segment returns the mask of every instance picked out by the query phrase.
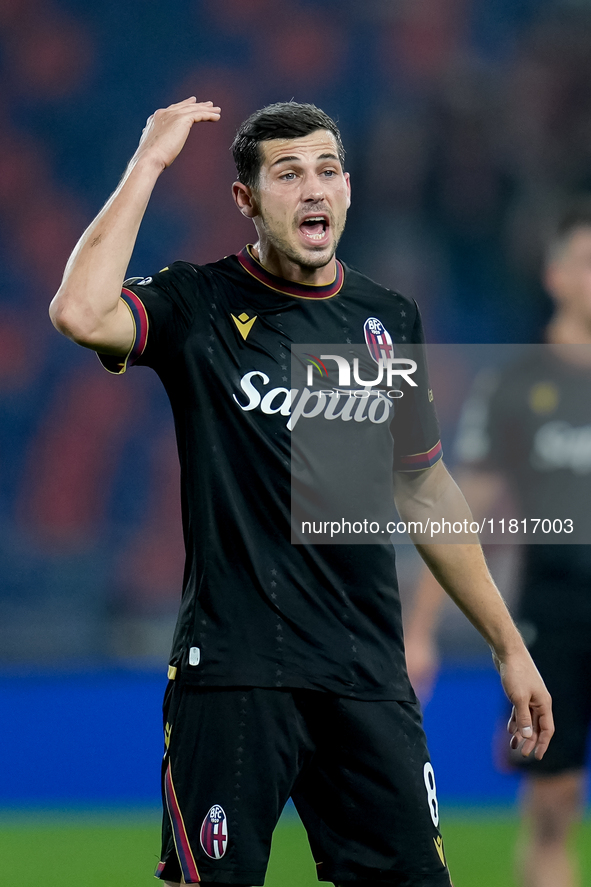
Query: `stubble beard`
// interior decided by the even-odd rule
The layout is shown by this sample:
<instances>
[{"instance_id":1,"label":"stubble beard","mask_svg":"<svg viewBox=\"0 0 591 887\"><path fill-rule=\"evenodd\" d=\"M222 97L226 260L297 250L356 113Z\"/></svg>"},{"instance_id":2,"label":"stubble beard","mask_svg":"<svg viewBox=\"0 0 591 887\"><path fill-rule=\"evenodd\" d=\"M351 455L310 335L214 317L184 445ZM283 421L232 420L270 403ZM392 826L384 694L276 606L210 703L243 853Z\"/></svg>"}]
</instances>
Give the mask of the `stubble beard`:
<instances>
[{"instance_id":1,"label":"stubble beard","mask_svg":"<svg viewBox=\"0 0 591 887\"><path fill-rule=\"evenodd\" d=\"M314 251L298 250L296 246L288 240L280 235L273 232L270 227L263 218L265 236L269 244L278 252L282 254L290 261L297 265L303 270L316 270L324 267L330 263L334 257L336 250L344 229L345 223L344 218L337 229L336 224L331 224L331 229L334 233L332 244L328 247L320 248L314 257Z\"/></svg>"}]
</instances>

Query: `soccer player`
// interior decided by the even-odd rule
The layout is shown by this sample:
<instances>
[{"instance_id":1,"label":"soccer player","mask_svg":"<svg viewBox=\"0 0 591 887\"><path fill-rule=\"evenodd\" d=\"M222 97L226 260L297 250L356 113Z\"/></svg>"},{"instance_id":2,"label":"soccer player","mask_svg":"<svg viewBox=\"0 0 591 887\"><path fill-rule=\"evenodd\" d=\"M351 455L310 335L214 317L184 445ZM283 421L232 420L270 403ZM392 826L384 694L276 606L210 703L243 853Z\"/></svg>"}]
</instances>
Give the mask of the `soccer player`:
<instances>
[{"instance_id":1,"label":"soccer player","mask_svg":"<svg viewBox=\"0 0 591 887\"><path fill-rule=\"evenodd\" d=\"M591 539L591 236L591 201L582 199L566 209L549 244L543 282L554 303L554 312L546 330L547 347L537 346L494 378L489 373L477 380L463 412L456 444L462 469L461 486L482 515L493 513L496 502L512 494L519 514L539 518L558 516L563 525L572 520L578 542ZM518 882L526 887L575 887L579 882L570 843L573 827L581 816L584 798L586 754L591 726L591 546L587 544L560 544L569 536L556 534L549 545L523 545L517 612L518 624L552 696L556 734L544 760L509 758L525 774L522 798L523 835L517 849ZM425 571L405 631L409 672L415 687L428 684L436 668L437 657L434 636L444 592Z\"/></svg>"},{"instance_id":2,"label":"soccer player","mask_svg":"<svg viewBox=\"0 0 591 887\"><path fill-rule=\"evenodd\" d=\"M164 815L162 857L155 874L166 883L263 884L273 829L290 794L307 829L320 880L366 885L449 885L434 780L417 703L406 674L392 545L292 545L290 541L290 431L296 420L340 423L340 428L392 429L389 444L395 469L378 488L394 495L402 520L413 521L447 511L470 517L465 502L441 461L437 423L428 386L411 387L404 406L384 425L384 404L362 405L353 394L318 395L288 386L290 347L298 343L365 341L387 360L395 343L423 341L417 304L382 287L335 259L351 197L340 134L333 120L311 104L278 103L253 114L240 128L232 146L239 175L232 192L239 211L254 222L257 240L238 254L206 266L179 261L153 276L123 283L136 236L155 182L180 152L193 125L218 121L221 108L192 97L152 115L120 185L75 248L50 310L54 325L73 340L96 351L107 368L116 373L135 363L154 367L166 388L172 405L180 457L186 562L182 601L172 649L165 702ZM543 757L553 730L550 697L489 575L477 544L461 545L419 546L426 562L488 641L513 709L510 731L525 753ZM469 742L470 725L456 725Z\"/></svg>"}]
</instances>

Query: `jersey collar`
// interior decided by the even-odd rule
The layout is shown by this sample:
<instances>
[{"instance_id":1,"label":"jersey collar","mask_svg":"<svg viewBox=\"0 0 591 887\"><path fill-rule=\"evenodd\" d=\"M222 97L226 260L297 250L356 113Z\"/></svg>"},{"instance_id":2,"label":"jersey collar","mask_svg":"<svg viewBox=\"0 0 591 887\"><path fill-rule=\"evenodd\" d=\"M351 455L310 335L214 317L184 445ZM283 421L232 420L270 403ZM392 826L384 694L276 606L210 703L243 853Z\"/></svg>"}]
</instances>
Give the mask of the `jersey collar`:
<instances>
[{"instance_id":1,"label":"jersey collar","mask_svg":"<svg viewBox=\"0 0 591 887\"><path fill-rule=\"evenodd\" d=\"M236 257L244 270L261 283L277 292L299 298L318 300L330 298L338 294L344 284L344 270L342 264L336 259L336 271L334 280L329 284L319 285L299 283L283 279L267 271L252 253L252 245L248 244Z\"/></svg>"}]
</instances>

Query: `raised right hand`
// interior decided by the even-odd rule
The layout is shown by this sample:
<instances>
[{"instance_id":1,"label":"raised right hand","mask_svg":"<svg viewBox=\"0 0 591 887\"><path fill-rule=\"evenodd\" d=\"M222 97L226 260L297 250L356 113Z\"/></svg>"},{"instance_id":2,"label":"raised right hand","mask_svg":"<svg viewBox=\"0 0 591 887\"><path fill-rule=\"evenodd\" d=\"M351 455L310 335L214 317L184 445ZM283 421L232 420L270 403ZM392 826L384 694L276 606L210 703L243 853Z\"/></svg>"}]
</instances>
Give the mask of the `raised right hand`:
<instances>
[{"instance_id":1,"label":"raised right hand","mask_svg":"<svg viewBox=\"0 0 591 887\"><path fill-rule=\"evenodd\" d=\"M197 102L196 97L192 96L184 101L156 111L147 121L137 149L132 160L132 165L142 159L150 158L163 169L171 165L182 149L194 123L206 121L214 122L220 119L221 108L210 102Z\"/></svg>"},{"instance_id":2,"label":"raised right hand","mask_svg":"<svg viewBox=\"0 0 591 887\"><path fill-rule=\"evenodd\" d=\"M221 109L210 102L197 103L195 96L157 111L148 120L137 149L119 185L106 204L79 240L67 264L61 286L51 304L50 313L52 321L58 330L79 344L105 354L126 355L133 341L134 325L127 307L120 301L121 287L131 257L139 227L156 181L163 169L171 164L182 149L194 122L220 120Z\"/></svg>"}]
</instances>

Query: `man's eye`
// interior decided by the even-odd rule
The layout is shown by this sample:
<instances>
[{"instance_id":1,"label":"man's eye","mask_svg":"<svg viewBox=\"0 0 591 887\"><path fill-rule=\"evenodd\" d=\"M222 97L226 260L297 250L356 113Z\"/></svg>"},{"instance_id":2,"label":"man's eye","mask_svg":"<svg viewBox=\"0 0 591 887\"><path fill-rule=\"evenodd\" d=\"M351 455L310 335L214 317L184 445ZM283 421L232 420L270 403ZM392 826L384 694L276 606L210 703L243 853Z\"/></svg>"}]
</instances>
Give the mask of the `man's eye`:
<instances>
[{"instance_id":1,"label":"man's eye","mask_svg":"<svg viewBox=\"0 0 591 887\"><path fill-rule=\"evenodd\" d=\"M291 172L287 172L280 176L281 179L290 180L291 180L295 177L295 173Z\"/></svg>"},{"instance_id":2,"label":"man's eye","mask_svg":"<svg viewBox=\"0 0 591 887\"><path fill-rule=\"evenodd\" d=\"M336 171L331 169L328 169L323 171L323 175L329 177L333 177L336 175Z\"/></svg>"}]
</instances>

